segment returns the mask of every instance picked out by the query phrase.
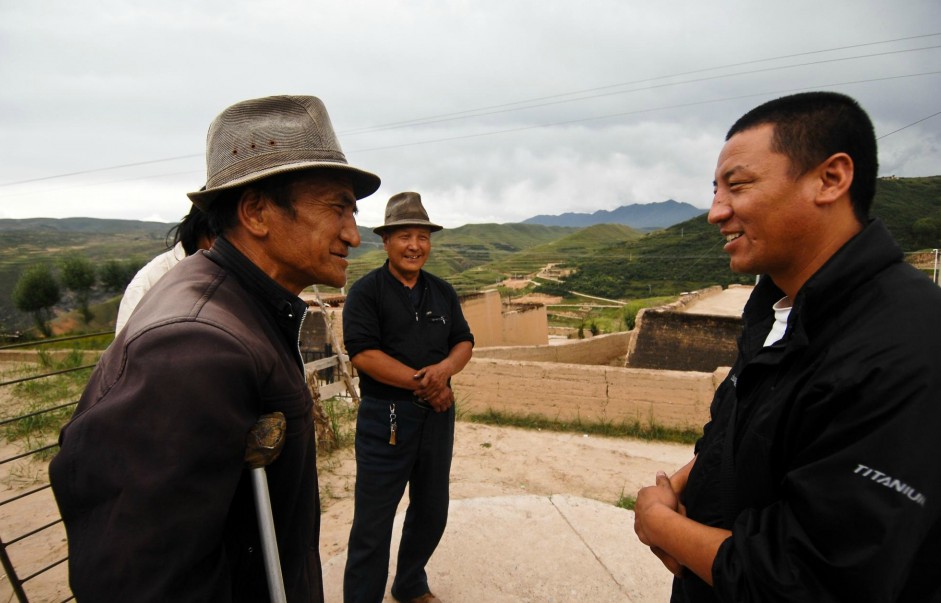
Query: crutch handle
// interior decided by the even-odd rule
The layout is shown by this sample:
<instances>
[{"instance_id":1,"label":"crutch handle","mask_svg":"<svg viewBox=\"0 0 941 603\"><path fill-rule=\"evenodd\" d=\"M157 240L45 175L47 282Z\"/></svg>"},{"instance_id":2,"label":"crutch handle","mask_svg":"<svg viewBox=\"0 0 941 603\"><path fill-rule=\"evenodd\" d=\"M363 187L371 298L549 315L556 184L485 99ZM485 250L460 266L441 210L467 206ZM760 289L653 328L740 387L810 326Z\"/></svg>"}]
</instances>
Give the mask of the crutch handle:
<instances>
[{"instance_id":1,"label":"crutch handle","mask_svg":"<svg viewBox=\"0 0 941 603\"><path fill-rule=\"evenodd\" d=\"M245 456L245 461L250 470L269 592L272 603L287 603L275 530L265 467L277 458L284 444L286 425L285 417L282 413L277 412L261 416L248 435Z\"/></svg>"}]
</instances>

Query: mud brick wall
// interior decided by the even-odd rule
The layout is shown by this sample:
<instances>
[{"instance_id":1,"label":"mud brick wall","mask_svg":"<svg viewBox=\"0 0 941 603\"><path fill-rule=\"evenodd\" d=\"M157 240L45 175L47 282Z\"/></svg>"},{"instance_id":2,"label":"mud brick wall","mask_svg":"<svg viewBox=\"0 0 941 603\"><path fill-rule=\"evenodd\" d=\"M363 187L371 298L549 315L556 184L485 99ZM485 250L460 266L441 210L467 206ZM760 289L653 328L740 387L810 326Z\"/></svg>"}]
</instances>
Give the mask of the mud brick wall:
<instances>
[{"instance_id":1,"label":"mud brick wall","mask_svg":"<svg viewBox=\"0 0 941 603\"><path fill-rule=\"evenodd\" d=\"M709 406L716 386L727 373L727 367L709 373L654 370L630 368L475 358L452 381L460 412L481 413L491 410L507 414L534 415L556 420L595 422L635 422L681 428L699 429L708 419Z\"/></svg>"},{"instance_id":2,"label":"mud brick wall","mask_svg":"<svg viewBox=\"0 0 941 603\"><path fill-rule=\"evenodd\" d=\"M502 312L501 346L539 346L548 344L548 324L547 311L545 305L530 305L526 306L516 306Z\"/></svg>"},{"instance_id":3,"label":"mud brick wall","mask_svg":"<svg viewBox=\"0 0 941 603\"><path fill-rule=\"evenodd\" d=\"M698 371L711 372L721 366L732 366L736 357L736 340L742 328L741 317L714 316L648 309L639 317L637 327L638 332L627 360L627 366L634 368L666 369L680 371Z\"/></svg>"},{"instance_id":4,"label":"mud brick wall","mask_svg":"<svg viewBox=\"0 0 941 603\"><path fill-rule=\"evenodd\" d=\"M635 335L636 330L601 335L581 340L573 340L557 345L486 347L475 347L474 358L486 358L542 362L551 362L590 365L615 365L623 366L631 338Z\"/></svg>"}]
</instances>

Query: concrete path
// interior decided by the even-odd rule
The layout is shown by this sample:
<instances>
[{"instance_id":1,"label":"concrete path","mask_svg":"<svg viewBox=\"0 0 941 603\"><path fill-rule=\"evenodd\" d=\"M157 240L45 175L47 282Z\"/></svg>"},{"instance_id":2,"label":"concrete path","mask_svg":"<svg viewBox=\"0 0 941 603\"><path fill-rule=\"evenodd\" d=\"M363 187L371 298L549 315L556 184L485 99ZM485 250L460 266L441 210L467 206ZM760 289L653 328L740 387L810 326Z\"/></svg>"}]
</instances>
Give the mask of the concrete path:
<instances>
[{"instance_id":1,"label":"concrete path","mask_svg":"<svg viewBox=\"0 0 941 603\"><path fill-rule=\"evenodd\" d=\"M602 602L664 602L669 600L671 575L636 537L633 531L633 512L590 499L561 495L545 496L523 495L451 500L448 529L427 569L432 589L445 603ZM342 578L346 555L340 554L329 560L323 567L327 603L342 603ZM396 519L393 537L391 580L403 516L400 512ZM387 594L385 601L395 601Z\"/></svg>"},{"instance_id":2,"label":"concrete path","mask_svg":"<svg viewBox=\"0 0 941 603\"><path fill-rule=\"evenodd\" d=\"M741 316L746 302L754 287L746 285L730 285L729 287L714 295L703 297L689 304L683 311L685 313L724 316Z\"/></svg>"}]
</instances>

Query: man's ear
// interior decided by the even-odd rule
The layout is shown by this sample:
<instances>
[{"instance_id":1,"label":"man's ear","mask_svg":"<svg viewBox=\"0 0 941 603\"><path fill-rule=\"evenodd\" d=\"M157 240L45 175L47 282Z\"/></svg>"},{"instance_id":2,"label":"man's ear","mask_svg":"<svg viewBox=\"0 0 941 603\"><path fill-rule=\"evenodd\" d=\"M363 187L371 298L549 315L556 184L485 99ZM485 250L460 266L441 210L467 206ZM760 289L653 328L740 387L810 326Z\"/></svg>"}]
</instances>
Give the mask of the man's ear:
<instances>
[{"instance_id":1,"label":"man's ear","mask_svg":"<svg viewBox=\"0 0 941 603\"><path fill-rule=\"evenodd\" d=\"M256 189L249 186L242 194L238 202L237 213L238 221L247 232L256 237L264 237L269 233L270 227L268 220L272 208L270 200Z\"/></svg>"},{"instance_id":2,"label":"man's ear","mask_svg":"<svg viewBox=\"0 0 941 603\"><path fill-rule=\"evenodd\" d=\"M831 204L843 197L849 198L849 191L854 175L854 166L852 158L846 153L840 152L832 155L818 166L819 188L816 203L821 204Z\"/></svg>"}]
</instances>

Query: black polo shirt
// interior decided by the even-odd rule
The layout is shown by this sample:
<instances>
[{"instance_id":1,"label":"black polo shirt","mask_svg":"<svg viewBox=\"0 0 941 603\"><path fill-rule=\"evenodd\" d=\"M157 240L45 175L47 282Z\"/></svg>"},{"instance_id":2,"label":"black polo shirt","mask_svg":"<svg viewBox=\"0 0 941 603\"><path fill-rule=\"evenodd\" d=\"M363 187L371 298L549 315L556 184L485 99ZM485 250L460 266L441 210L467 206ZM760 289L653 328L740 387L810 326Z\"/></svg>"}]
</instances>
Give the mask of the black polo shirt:
<instances>
[{"instance_id":1,"label":"black polo shirt","mask_svg":"<svg viewBox=\"0 0 941 603\"><path fill-rule=\"evenodd\" d=\"M439 362L446 358L454 346L463 341L475 342L464 316L455 289L444 280L422 270L414 293L393 276L386 261L383 266L372 271L357 281L350 290L343 309L344 343L350 358L365 350L377 349L417 370ZM388 399L411 399L412 391L384 384L360 370L360 387L362 395ZM418 300L417 304L412 301L413 294Z\"/></svg>"}]
</instances>

